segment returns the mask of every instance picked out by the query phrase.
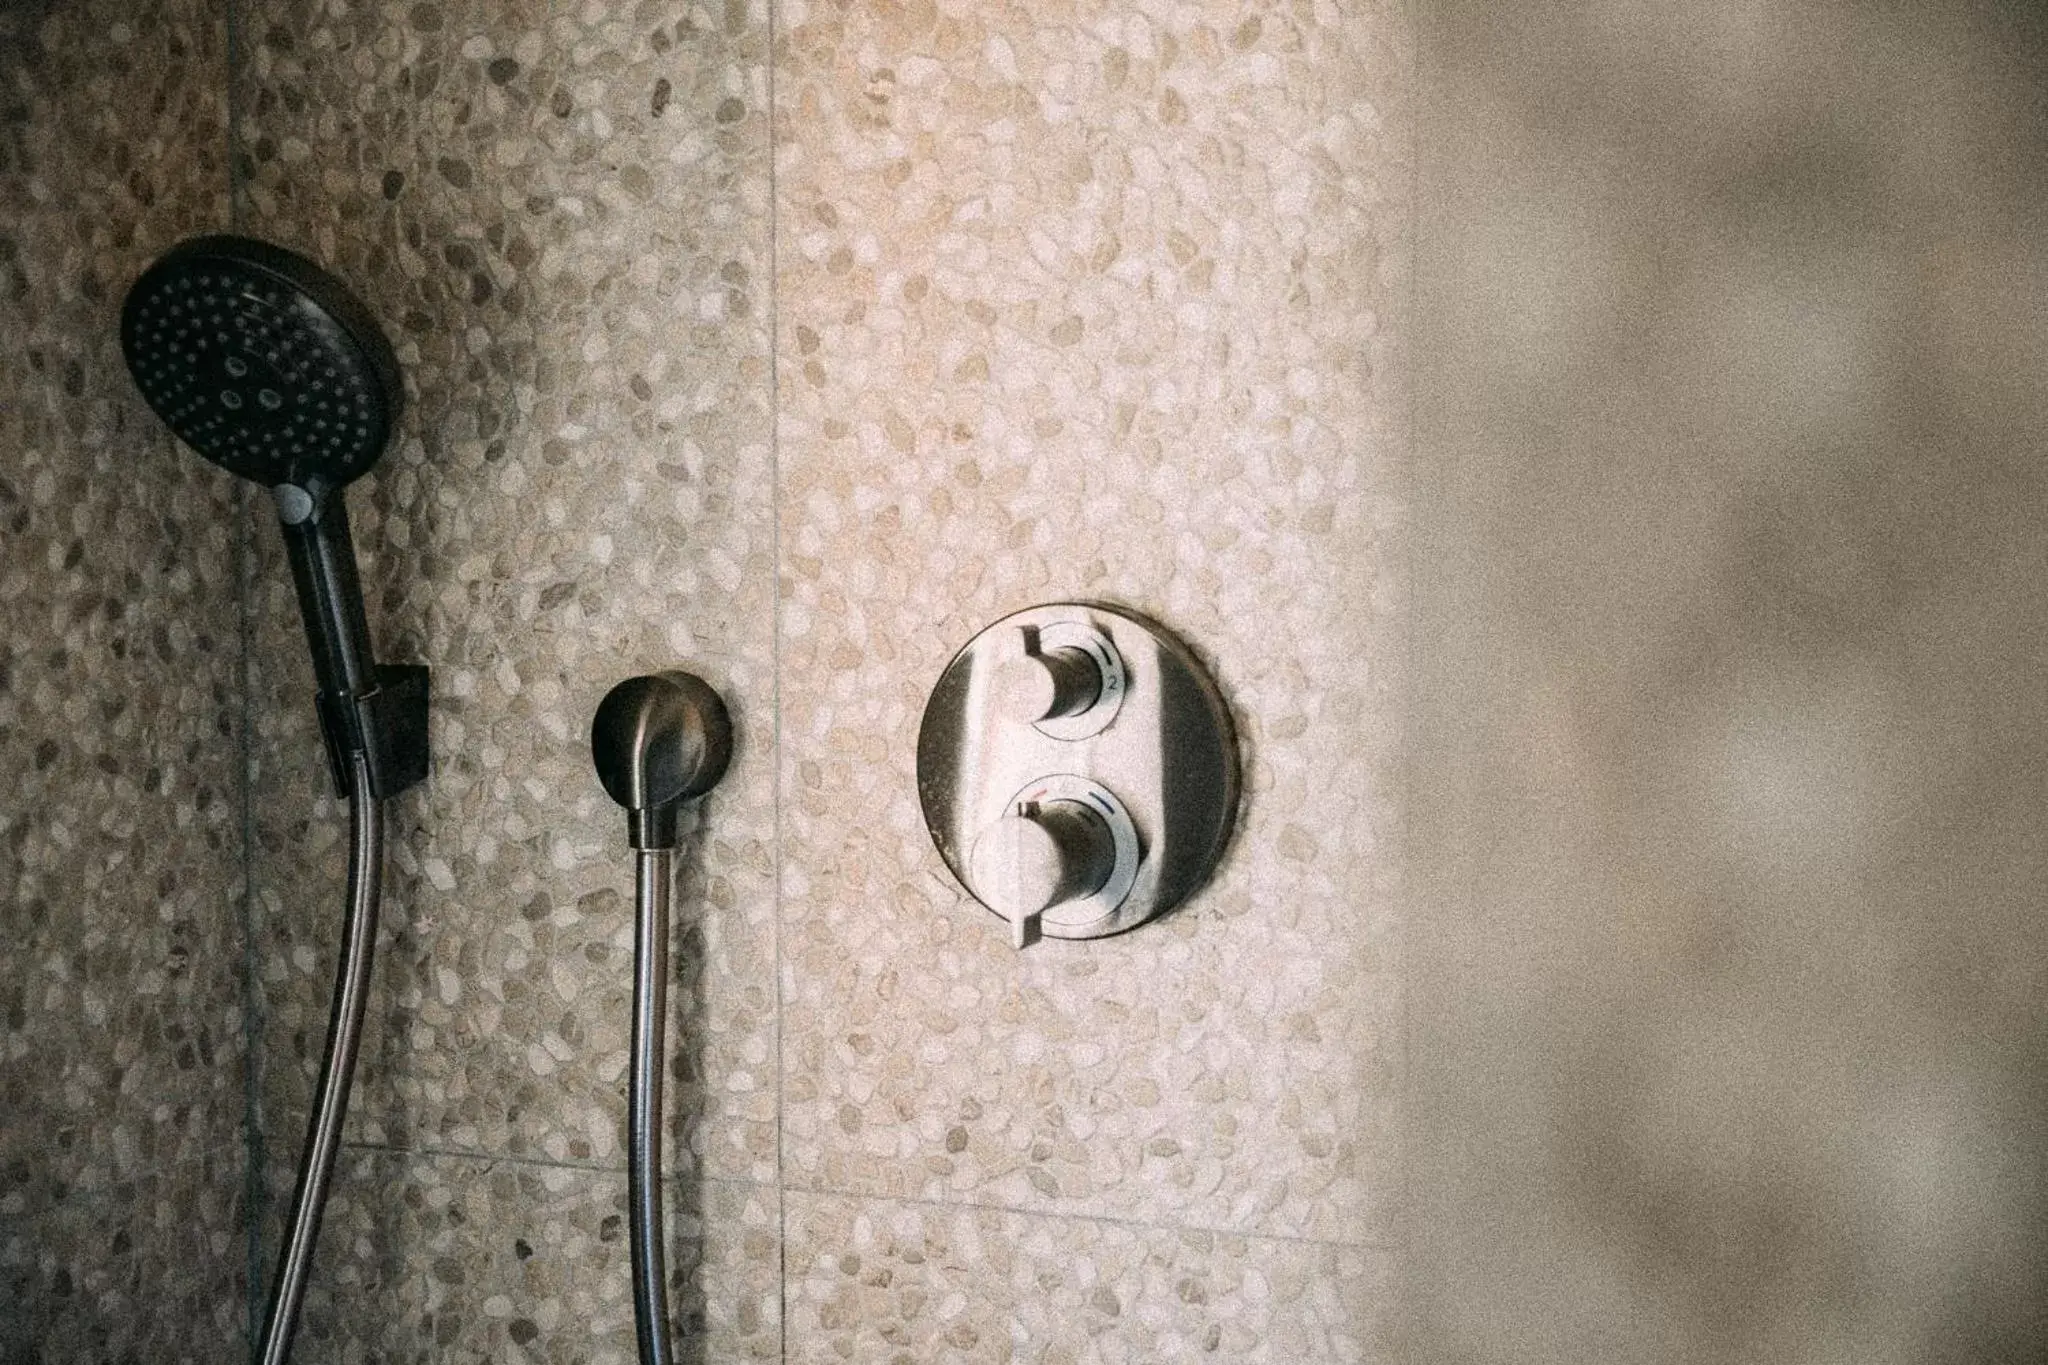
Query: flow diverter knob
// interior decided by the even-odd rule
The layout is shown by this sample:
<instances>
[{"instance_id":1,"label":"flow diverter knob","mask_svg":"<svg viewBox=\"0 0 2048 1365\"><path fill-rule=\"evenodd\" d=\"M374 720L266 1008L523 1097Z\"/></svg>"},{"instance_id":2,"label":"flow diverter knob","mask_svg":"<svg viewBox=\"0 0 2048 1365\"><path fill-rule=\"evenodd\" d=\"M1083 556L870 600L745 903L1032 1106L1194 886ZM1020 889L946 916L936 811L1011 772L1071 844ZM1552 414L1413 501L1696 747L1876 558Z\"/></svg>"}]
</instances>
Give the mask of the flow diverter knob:
<instances>
[{"instance_id":1,"label":"flow diverter knob","mask_svg":"<svg viewBox=\"0 0 2048 1365\"><path fill-rule=\"evenodd\" d=\"M1127 690L1124 662L1108 635L1088 622L1072 620L1025 627L1016 632L993 677L992 704L1003 714L1051 738L1070 741L1089 738L1104 731L1116 718Z\"/></svg>"},{"instance_id":2,"label":"flow diverter knob","mask_svg":"<svg viewBox=\"0 0 2048 1365\"><path fill-rule=\"evenodd\" d=\"M1026 653L1004 664L997 677L996 688L1004 713L1031 723L1077 715L1095 705L1102 693L1102 676L1095 658L1079 647L1061 647L1042 653Z\"/></svg>"}]
</instances>

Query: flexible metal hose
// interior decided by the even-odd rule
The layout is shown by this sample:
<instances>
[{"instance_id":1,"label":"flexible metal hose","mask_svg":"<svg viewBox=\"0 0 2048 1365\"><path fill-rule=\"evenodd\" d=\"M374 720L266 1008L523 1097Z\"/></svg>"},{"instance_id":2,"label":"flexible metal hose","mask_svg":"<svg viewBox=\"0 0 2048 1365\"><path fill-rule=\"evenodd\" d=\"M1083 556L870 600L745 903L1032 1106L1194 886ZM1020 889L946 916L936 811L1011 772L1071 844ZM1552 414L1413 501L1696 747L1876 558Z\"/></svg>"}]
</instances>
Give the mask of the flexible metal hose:
<instances>
[{"instance_id":1,"label":"flexible metal hose","mask_svg":"<svg viewBox=\"0 0 2048 1365\"><path fill-rule=\"evenodd\" d=\"M643 849L636 852L636 943L629 1080L629 1121L628 1128L630 1240L637 1343L641 1365L671 1365L672 1357L668 1326L661 1184L662 1090L671 869L670 849Z\"/></svg>"},{"instance_id":2,"label":"flexible metal hose","mask_svg":"<svg viewBox=\"0 0 2048 1365\"><path fill-rule=\"evenodd\" d=\"M273 1283L260 1357L261 1365L284 1365L294 1335L341 1135L364 1016L380 900L383 851L382 804L373 796L365 756L356 754L350 768L350 853L347 915L322 1067L285 1239Z\"/></svg>"}]
</instances>

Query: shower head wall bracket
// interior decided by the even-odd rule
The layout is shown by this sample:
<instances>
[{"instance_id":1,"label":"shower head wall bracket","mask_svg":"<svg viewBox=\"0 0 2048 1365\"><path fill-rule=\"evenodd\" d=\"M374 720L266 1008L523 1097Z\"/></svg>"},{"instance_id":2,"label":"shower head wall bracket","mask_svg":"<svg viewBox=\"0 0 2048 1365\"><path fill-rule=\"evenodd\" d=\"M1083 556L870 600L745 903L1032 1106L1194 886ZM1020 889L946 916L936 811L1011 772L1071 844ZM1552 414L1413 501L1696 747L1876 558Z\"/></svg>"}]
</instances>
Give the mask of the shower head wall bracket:
<instances>
[{"instance_id":1,"label":"shower head wall bracket","mask_svg":"<svg viewBox=\"0 0 2048 1365\"><path fill-rule=\"evenodd\" d=\"M365 756L372 794L381 799L392 796L423 780L428 773L430 671L427 666L374 664L376 684L367 691L345 695L317 694L316 700L331 771L337 783L345 788L350 755L360 752Z\"/></svg>"}]
</instances>

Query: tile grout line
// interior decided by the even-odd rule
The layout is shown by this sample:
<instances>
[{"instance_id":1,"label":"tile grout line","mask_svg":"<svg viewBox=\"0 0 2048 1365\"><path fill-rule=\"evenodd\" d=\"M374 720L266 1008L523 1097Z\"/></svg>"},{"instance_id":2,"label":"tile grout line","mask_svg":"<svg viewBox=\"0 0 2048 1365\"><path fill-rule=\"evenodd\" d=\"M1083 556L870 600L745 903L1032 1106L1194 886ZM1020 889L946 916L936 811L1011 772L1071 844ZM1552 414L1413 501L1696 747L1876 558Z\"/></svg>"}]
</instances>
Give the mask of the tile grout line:
<instances>
[{"instance_id":1,"label":"tile grout line","mask_svg":"<svg viewBox=\"0 0 2048 1365\"><path fill-rule=\"evenodd\" d=\"M587 1174L625 1176L628 1167L592 1160L557 1159L460 1148L408 1147L391 1143L349 1139L341 1143L342 1150L359 1154L460 1161L481 1164L507 1164L543 1170L560 1170ZM696 1183L759 1189L775 1188L761 1181L697 1171L671 1170L663 1171L664 1178L683 1176Z\"/></svg>"},{"instance_id":2,"label":"tile grout line","mask_svg":"<svg viewBox=\"0 0 2048 1365\"><path fill-rule=\"evenodd\" d=\"M974 1200L947 1200L905 1195L878 1195L829 1187L800 1188L795 1193L853 1201L896 1203L949 1211L984 1211L1037 1219L1079 1221L1143 1232L1229 1237L1346 1250L1391 1251L1399 1249L1399 1238L1366 1240L1336 1239L1185 1223L1163 1223L1084 1212L1059 1212Z\"/></svg>"},{"instance_id":3,"label":"tile grout line","mask_svg":"<svg viewBox=\"0 0 2048 1365\"><path fill-rule=\"evenodd\" d=\"M775 1190L781 1204L789 1193L854 1202L899 1204L956 1212L966 1211L989 1212L1050 1221L1080 1221L1139 1232L1217 1236L1340 1250L1393 1251L1400 1247L1400 1239L1351 1240L1183 1223L1155 1222L1094 1213L1051 1211L982 1201L937 1199L903 1195L884 1195L828 1186L789 1188L779 1178L773 1182L695 1171L668 1174L686 1174L694 1182L742 1189ZM598 1175L624 1176L626 1167L594 1161L575 1161L453 1148L403 1147L387 1143L350 1140L343 1143L343 1150L363 1154L455 1160L481 1164L504 1164Z\"/></svg>"},{"instance_id":4,"label":"tile grout line","mask_svg":"<svg viewBox=\"0 0 2048 1365\"><path fill-rule=\"evenodd\" d=\"M1417 421L1412 359L1415 348L1421 230L1423 123L1420 108L1424 83L1422 37L1411 16L1402 109L1407 131L1404 222L1406 270L1395 328L1400 350L1394 368L1399 377L1401 450L1398 479L1402 531L1398 556L1401 596L1398 701L1401 729L1399 771L1394 784L1398 808L1391 839L1398 881L1395 903L1400 1077L1395 1097L1397 1107L1394 1170L1397 1245L1407 1241L1415 1207L1410 1155L1416 1097L1414 1030L1414 941L1408 909L1413 903L1415 879L1409 856L1415 809L1414 680L1419 676L1418 575Z\"/></svg>"},{"instance_id":5,"label":"tile grout line","mask_svg":"<svg viewBox=\"0 0 2048 1365\"><path fill-rule=\"evenodd\" d=\"M238 480L233 501L240 696L239 771L242 879L240 916L243 939L240 1003L243 1050L243 1194L245 1227L244 1314L248 1353L252 1362L259 1350L262 1300L262 1231L266 1201L266 1147L260 1127L260 1061L261 1013L256 908L253 723L255 712L252 660L254 623L250 586L252 562L246 487ZM229 231L240 231L243 214L238 152L242 141L238 77L242 60L238 0L224 0L222 14L224 43L226 164L225 170Z\"/></svg>"},{"instance_id":6,"label":"tile grout line","mask_svg":"<svg viewBox=\"0 0 2048 1365\"><path fill-rule=\"evenodd\" d=\"M777 1359L787 1362L789 1355L788 1232L787 1189L784 1165L786 1080L783 929L784 913L782 630L779 363L779 241L777 36L780 17L777 0L765 0L767 35L766 62L767 112L767 311L769 351L768 379L771 633L771 801L773 809L773 944L776 1072L774 1129L777 1239Z\"/></svg>"}]
</instances>

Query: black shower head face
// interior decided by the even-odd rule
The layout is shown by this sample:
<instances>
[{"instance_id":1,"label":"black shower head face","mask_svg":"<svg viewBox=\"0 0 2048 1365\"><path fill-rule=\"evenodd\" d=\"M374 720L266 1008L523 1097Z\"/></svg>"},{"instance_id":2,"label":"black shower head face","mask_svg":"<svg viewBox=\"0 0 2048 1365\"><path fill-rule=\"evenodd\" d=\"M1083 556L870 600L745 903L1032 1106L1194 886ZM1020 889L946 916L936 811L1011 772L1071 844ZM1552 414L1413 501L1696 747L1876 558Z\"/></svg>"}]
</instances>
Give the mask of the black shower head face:
<instances>
[{"instance_id":1,"label":"black shower head face","mask_svg":"<svg viewBox=\"0 0 2048 1365\"><path fill-rule=\"evenodd\" d=\"M155 262L132 286L122 310L122 348L141 394L174 432L201 456L237 475L272 486L339 487L366 472L383 452L402 404L402 380L389 344L370 315L339 282L296 253L246 237L212 236L185 242Z\"/></svg>"}]
</instances>

